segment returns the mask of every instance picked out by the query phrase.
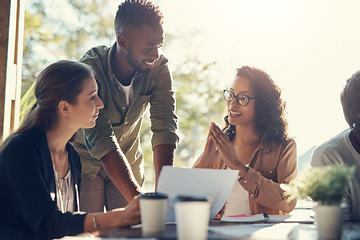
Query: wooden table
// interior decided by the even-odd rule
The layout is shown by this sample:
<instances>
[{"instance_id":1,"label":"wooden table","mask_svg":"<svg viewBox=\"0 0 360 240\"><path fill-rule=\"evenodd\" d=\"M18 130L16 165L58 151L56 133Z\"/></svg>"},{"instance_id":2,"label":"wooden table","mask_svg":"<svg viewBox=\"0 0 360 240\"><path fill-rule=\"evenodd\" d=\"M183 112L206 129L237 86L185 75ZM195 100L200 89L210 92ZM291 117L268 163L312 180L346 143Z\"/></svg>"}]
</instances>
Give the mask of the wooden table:
<instances>
[{"instance_id":1,"label":"wooden table","mask_svg":"<svg viewBox=\"0 0 360 240\"><path fill-rule=\"evenodd\" d=\"M233 235L223 234L209 230L208 235L208 239L226 240L235 239L277 239L306 240L317 240L318 237L316 228L314 224L285 223L275 224L262 224L264 230L255 231L251 234L253 235L239 236L244 233L240 229L250 229L261 225L238 223L227 223L216 221L211 221L208 229L220 227L225 227L231 229L239 229L238 233L239 235ZM141 226L133 228L121 228L105 231L100 234L100 237L105 239L110 238L114 239L119 238L129 238L127 239L136 238L146 238L142 236ZM342 236L341 240L353 240L357 239L360 240L360 222L345 222L344 224ZM160 240L176 240L176 224L172 223L168 223L163 234L153 237Z\"/></svg>"}]
</instances>

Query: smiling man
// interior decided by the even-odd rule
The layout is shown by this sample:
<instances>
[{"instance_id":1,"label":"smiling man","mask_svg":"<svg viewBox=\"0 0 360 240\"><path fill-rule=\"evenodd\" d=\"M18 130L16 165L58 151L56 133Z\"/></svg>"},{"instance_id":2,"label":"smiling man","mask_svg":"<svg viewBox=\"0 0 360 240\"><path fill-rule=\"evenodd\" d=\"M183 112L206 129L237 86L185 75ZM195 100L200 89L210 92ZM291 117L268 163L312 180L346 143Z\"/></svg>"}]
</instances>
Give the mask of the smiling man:
<instances>
[{"instance_id":1,"label":"smiling man","mask_svg":"<svg viewBox=\"0 0 360 240\"><path fill-rule=\"evenodd\" d=\"M157 52L164 42L164 34L162 26L163 16L159 9L150 2L142 0L126 0L119 6L114 23L116 41L112 47L101 46L90 49L80 61L92 65L99 88L99 95L105 106L100 111L95 128L79 131L73 145L79 153L82 164L82 182L80 194L80 205L82 211L91 212L103 211L104 207L108 210L125 206L137 193L144 180L143 158L140 143L140 130L145 110L150 102L150 112L155 173L156 181L163 165L172 165L174 160L174 150L178 141L176 133L177 125L177 117L175 113L175 99L172 87L172 78L167 65L168 60Z\"/></svg>"}]
</instances>

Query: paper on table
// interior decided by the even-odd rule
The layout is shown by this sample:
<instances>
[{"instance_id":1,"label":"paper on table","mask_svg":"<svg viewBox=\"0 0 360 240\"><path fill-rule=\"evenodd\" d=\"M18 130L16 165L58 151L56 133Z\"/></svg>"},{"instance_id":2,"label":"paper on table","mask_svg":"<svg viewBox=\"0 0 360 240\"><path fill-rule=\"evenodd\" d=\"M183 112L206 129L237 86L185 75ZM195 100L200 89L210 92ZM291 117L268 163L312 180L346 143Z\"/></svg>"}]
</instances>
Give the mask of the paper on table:
<instances>
[{"instance_id":1,"label":"paper on table","mask_svg":"<svg viewBox=\"0 0 360 240\"><path fill-rule=\"evenodd\" d=\"M209 225L208 230L214 232L230 237L235 238L246 237L250 237L252 233L261 229L273 226L273 224L268 224L262 223L264 224L249 224L243 225L245 224L237 225L232 225L214 226L210 226Z\"/></svg>"},{"instance_id":2,"label":"paper on table","mask_svg":"<svg viewBox=\"0 0 360 240\"><path fill-rule=\"evenodd\" d=\"M282 222L287 223L313 223L314 221L314 220L309 214L308 216L295 214L293 215L269 215L270 220L269 221L269 222L278 223Z\"/></svg>"},{"instance_id":3,"label":"paper on table","mask_svg":"<svg viewBox=\"0 0 360 240\"><path fill-rule=\"evenodd\" d=\"M166 221L169 222L175 222L175 217L174 206L175 198L179 195L203 196L210 197L211 201L211 206L210 219L212 219L221 209L225 203L232 189L238 174L238 170L203 169L197 168L179 168L168 166L163 166L159 178L157 189L158 192L166 193L169 198Z\"/></svg>"},{"instance_id":4,"label":"paper on table","mask_svg":"<svg viewBox=\"0 0 360 240\"><path fill-rule=\"evenodd\" d=\"M214 232L233 238L259 239L275 239L277 240L288 239L288 234L300 224L298 223L281 223L277 224L271 223L264 223L260 224L256 223L254 224L227 225L221 226L209 226L208 230Z\"/></svg>"},{"instance_id":5,"label":"paper on table","mask_svg":"<svg viewBox=\"0 0 360 240\"><path fill-rule=\"evenodd\" d=\"M284 222L289 223L313 223L313 218L309 215L300 214L288 215L268 215L268 219L265 218L263 214L255 214L257 215L245 216L241 215L239 216L223 216L220 221L229 222L233 222L252 223L259 222L278 223Z\"/></svg>"},{"instance_id":6,"label":"paper on table","mask_svg":"<svg viewBox=\"0 0 360 240\"><path fill-rule=\"evenodd\" d=\"M264 216L263 214L257 214L255 215L245 215L231 216L227 216L223 215L221 219L221 221L226 222L239 222L248 223L263 222L267 222L267 220Z\"/></svg>"}]
</instances>

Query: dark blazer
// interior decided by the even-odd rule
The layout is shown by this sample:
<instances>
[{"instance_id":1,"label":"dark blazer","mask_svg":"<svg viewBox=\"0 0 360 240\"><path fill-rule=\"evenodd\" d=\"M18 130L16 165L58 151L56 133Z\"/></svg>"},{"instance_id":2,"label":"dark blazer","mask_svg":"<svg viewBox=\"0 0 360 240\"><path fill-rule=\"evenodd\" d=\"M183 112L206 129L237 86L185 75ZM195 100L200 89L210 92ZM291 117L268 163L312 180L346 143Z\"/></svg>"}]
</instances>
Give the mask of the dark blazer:
<instances>
[{"instance_id":1,"label":"dark blazer","mask_svg":"<svg viewBox=\"0 0 360 240\"><path fill-rule=\"evenodd\" d=\"M9 239L13 240L20 239L48 239L59 238L69 235L75 235L83 232L83 226L85 217L85 213L61 213L57 206L56 200L55 179L54 172L45 132L34 129L12 136L11 138L2 149L0 153L0 237L1 240ZM78 154L68 142L66 147L74 184L75 201L74 205L77 211L78 187L80 185L81 165Z\"/></svg>"}]
</instances>

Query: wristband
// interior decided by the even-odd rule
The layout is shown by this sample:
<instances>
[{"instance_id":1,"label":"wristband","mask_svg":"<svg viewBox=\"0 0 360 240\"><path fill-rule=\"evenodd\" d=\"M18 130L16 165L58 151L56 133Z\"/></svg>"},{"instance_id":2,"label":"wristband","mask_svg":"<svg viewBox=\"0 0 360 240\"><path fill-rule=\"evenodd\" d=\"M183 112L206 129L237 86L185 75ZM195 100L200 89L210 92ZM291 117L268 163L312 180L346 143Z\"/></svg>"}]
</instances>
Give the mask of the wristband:
<instances>
[{"instance_id":1,"label":"wristband","mask_svg":"<svg viewBox=\"0 0 360 240\"><path fill-rule=\"evenodd\" d=\"M96 229L94 230L98 230L98 225L96 219L96 214L98 213L94 213L92 218L93 222L93 227Z\"/></svg>"}]
</instances>

